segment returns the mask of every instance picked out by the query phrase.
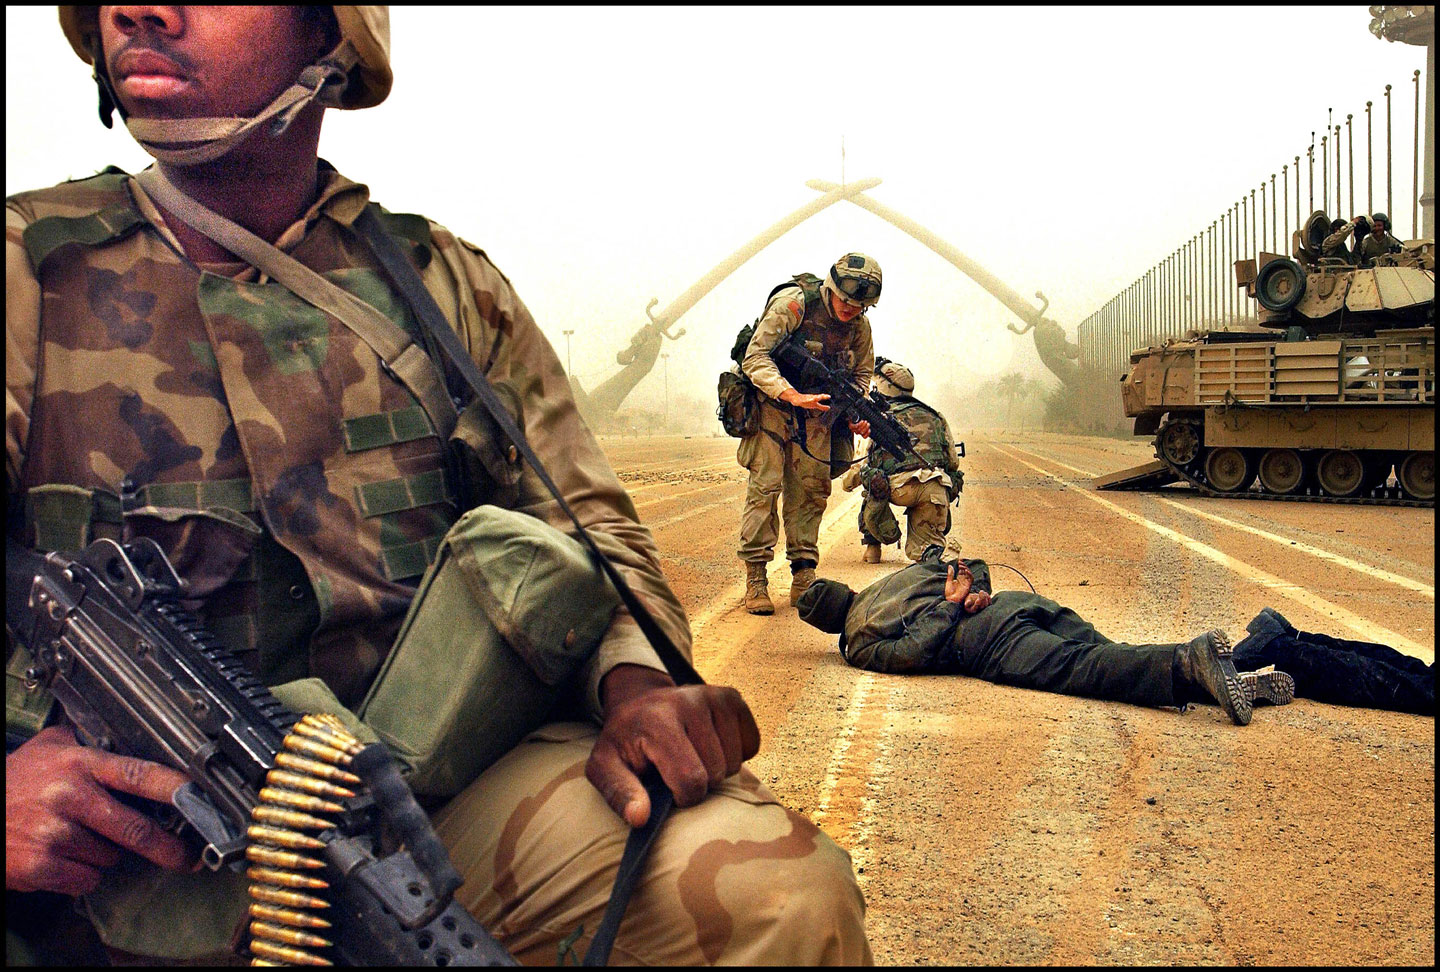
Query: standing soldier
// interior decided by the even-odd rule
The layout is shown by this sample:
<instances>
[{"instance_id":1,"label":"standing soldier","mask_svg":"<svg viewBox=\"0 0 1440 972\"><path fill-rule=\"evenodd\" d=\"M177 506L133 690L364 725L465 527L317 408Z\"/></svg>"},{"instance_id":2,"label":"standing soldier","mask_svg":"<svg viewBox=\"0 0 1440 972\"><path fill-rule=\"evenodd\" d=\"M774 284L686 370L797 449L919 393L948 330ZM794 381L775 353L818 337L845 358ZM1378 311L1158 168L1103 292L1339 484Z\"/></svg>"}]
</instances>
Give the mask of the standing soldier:
<instances>
[{"instance_id":1,"label":"standing soldier","mask_svg":"<svg viewBox=\"0 0 1440 972\"><path fill-rule=\"evenodd\" d=\"M950 505L963 487L963 475L959 469L954 441L945 419L936 410L912 396L915 384L912 372L902 364L878 357L874 379L876 390L886 401L888 410L914 438L916 451L926 464L912 456L899 459L882 450L872 448L867 462L848 471L841 484L847 491L863 483L866 497L859 516L865 563L880 563L882 543L897 543L901 535L891 505L903 506L907 512L905 555L915 562L930 544L943 544L951 526Z\"/></svg>"},{"instance_id":2,"label":"standing soldier","mask_svg":"<svg viewBox=\"0 0 1440 972\"><path fill-rule=\"evenodd\" d=\"M386 6L62 6L59 21L76 53L94 68L105 122L114 110L158 164L133 177L117 169L6 200L7 539L45 550L78 550L95 537L155 539L184 576L186 594L223 644L280 697L316 700L364 732L375 720L377 685L395 689L392 709L434 722L444 701L390 674L419 637L468 664L485 650L475 600L453 581L482 582L468 558L438 554L497 505L528 531L577 532L506 440L474 422L477 487L460 492L462 470L447 465L456 405L434 360L412 340L417 319L442 318L502 397L587 534L603 547L659 630L685 655L691 640L684 612L661 572L655 543L578 412L559 359L510 283L481 250L420 215L390 214L317 155L325 107L360 109L383 102L392 86ZM456 898L524 962L552 961L563 938L581 926L594 936L627 834L652 814L639 774L655 768L681 808L666 820L614 948L625 961L646 964L867 964L862 898L845 853L806 818L787 810L742 764L760 745L752 714L734 688L675 683L631 611L577 595L578 621L559 642L585 653L553 704L525 687L538 676L508 668L478 712L511 709L537 727L479 774L434 784L435 829L465 881ZM78 744L71 730L26 707L24 690L7 693L7 750L12 711L29 738L6 755L6 892L76 894L111 954L130 963L219 964L247 919L243 875L194 871L186 845L116 797L122 791L165 803L187 778L172 768ZM491 734L477 732L452 754L461 758Z\"/></svg>"},{"instance_id":3,"label":"standing soldier","mask_svg":"<svg viewBox=\"0 0 1440 972\"><path fill-rule=\"evenodd\" d=\"M780 341L796 331L808 350L831 368L849 372L861 394L867 394L873 372L873 348L870 324L864 311L878 301L883 280L878 262L861 253L847 253L834 263L824 281L808 273L797 276L794 284L774 291L748 345L740 367L759 392L760 410L759 429L741 439L736 460L749 471L738 554L747 565L745 607L751 614L770 615L775 609L768 595L767 566L773 558L778 532L777 503L782 497L786 552L792 573L790 600L792 606L816 577L819 526L830 494L832 433L818 416L829 410L828 395L811 388L797 388L770 355ZM868 422L848 422L851 433L869 435Z\"/></svg>"}]
</instances>

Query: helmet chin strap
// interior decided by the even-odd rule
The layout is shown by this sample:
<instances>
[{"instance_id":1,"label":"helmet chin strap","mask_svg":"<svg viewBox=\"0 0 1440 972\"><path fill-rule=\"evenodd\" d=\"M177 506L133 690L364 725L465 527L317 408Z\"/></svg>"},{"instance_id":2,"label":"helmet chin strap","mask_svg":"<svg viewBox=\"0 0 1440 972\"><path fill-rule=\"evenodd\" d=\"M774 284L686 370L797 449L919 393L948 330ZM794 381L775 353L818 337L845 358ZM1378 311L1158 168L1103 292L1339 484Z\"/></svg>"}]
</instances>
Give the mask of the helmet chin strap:
<instances>
[{"instance_id":1,"label":"helmet chin strap","mask_svg":"<svg viewBox=\"0 0 1440 972\"><path fill-rule=\"evenodd\" d=\"M302 110L313 102L329 107L339 107L350 70L359 62L359 54L347 38L325 57L303 69L296 82L277 96L272 102L253 117L162 119L128 117L121 111L126 127L141 147L159 161L180 166L202 164L222 157L264 125L274 137L284 132ZM96 79L101 89L101 119L110 127L107 97L117 108L120 103L103 71L97 67ZM103 64L96 51L95 65Z\"/></svg>"}]
</instances>

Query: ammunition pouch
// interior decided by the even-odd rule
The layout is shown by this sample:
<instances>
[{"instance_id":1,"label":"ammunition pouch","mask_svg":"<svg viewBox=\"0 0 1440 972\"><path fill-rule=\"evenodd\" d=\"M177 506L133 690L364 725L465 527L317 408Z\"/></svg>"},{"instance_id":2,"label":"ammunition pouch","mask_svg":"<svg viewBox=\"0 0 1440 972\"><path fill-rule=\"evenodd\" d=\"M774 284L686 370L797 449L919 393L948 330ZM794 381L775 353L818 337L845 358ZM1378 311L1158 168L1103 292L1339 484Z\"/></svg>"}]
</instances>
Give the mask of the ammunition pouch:
<instances>
[{"instance_id":1,"label":"ammunition pouch","mask_svg":"<svg viewBox=\"0 0 1440 972\"><path fill-rule=\"evenodd\" d=\"M760 404L758 391L748 377L734 369L728 369L720 373L718 381L718 398L717 417L728 435L742 438L758 432L760 425Z\"/></svg>"},{"instance_id":2,"label":"ammunition pouch","mask_svg":"<svg viewBox=\"0 0 1440 972\"><path fill-rule=\"evenodd\" d=\"M508 440L482 402L477 398L459 414L455 429L447 441L448 462L460 510L470 510L480 505L513 506L517 504L520 480L523 467L516 446ZM491 384L520 429L524 427L519 397L507 381L496 381Z\"/></svg>"},{"instance_id":3,"label":"ammunition pouch","mask_svg":"<svg viewBox=\"0 0 1440 972\"><path fill-rule=\"evenodd\" d=\"M425 575L393 649L356 713L401 761L409 783L418 796L437 800L455 795L529 732L545 722L573 676L596 650L619 603L617 595L577 541L532 516L484 504L463 515L442 541L438 556Z\"/></svg>"}]
</instances>

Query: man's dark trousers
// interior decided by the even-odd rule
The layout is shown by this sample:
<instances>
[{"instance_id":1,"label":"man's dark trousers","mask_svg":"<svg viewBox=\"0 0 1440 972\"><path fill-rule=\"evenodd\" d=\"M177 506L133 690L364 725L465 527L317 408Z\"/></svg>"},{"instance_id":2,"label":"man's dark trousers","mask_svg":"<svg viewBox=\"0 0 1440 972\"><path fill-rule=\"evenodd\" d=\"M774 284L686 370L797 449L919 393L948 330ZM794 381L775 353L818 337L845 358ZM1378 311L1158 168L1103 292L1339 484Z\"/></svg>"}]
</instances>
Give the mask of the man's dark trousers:
<instances>
[{"instance_id":1,"label":"man's dark trousers","mask_svg":"<svg viewBox=\"0 0 1440 972\"><path fill-rule=\"evenodd\" d=\"M960 622L954 637L954 671L991 682L1077 696L1086 696L1147 706L1176 706L1173 668L1177 644L1130 645L1111 641L1075 612L1046 597L1028 592L1002 591L994 594L990 605Z\"/></svg>"}]
</instances>

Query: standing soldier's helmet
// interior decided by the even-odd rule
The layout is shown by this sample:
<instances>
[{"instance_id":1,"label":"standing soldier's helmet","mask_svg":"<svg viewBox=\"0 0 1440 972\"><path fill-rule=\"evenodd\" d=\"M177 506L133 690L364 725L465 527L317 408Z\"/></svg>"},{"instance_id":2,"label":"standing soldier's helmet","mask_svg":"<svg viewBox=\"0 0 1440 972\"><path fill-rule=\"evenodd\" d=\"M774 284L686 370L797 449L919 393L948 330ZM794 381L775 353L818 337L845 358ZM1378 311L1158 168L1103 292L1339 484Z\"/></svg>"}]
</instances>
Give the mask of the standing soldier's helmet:
<instances>
[{"instance_id":1,"label":"standing soldier's helmet","mask_svg":"<svg viewBox=\"0 0 1440 972\"><path fill-rule=\"evenodd\" d=\"M1388 215L1382 212L1376 212L1371 217L1371 225L1380 224L1383 232L1389 232L1390 221Z\"/></svg>"},{"instance_id":2,"label":"standing soldier's helmet","mask_svg":"<svg viewBox=\"0 0 1440 972\"><path fill-rule=\"evenodd\" d=\"M312 100L326 107L357 109L378 105L387 97L392 84L388 6L331 6L340 38L335 49L302 70L294 84L251 119L132 119L125 122L136 140L155 157L174 164L195 164L219 158L265 124L277 135ZM59 20L65 36L81 60L94 66L94 76L99 88L101 121L110 128L112 109L125 115L113 93L102 54L98 6L59 6Z\"/></svg>"},{"instance_id":3,"label":"standing soldier's helmet","mask_svg":"<svg viewBox=\"0 0 1440 972\"><path fill-rule=\"evenodd\" d=\"M831 267L826 279L822 283L822 290L834 295L847 304L864 309L878 302L882 285L881 268L875 260L863 254L851 252L844 255Z\"/></svg>"},{"instance_id":4,"label":"standing soldier's helmet","mask_svg":"<svg viewBox=\"0 0 1440 972\"><path fill-rule=\"evenodd\" d=\"M874 378L876 389L880 394L888 398L894 398L912 393L915 386L915 380L912 372L904 365L891 361L886 361L875 373Z\"/></svg>"}]
</instances>

